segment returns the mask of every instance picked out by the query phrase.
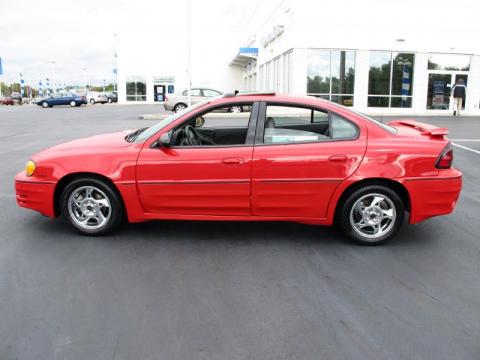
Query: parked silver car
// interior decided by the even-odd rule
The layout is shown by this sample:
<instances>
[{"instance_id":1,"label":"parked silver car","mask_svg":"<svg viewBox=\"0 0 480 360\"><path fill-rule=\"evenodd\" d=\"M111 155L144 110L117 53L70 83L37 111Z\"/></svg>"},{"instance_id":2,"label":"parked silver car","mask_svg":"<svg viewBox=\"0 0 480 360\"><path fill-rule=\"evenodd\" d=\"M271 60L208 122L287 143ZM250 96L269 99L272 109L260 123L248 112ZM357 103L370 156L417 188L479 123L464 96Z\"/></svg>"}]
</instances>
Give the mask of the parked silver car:
<instances>
[{"instance_id":1,"label":"parked silver car","mask_svg":"<svg viewBox=\"0 0 480 360\"><path fill-rule=\"evenodd\" d=\"M170 110L176 112L180 111L187 108L188 100L188 90L184 90L181 95L166 95L165 100L164 106L166 110ZM221 91L209 88L203 88L197 87L191 89L191 103L192 105L205 100L211 98L224 94ZM242 112L243 110L241 106L235 106L228 110L231 112Z\"/></svg>"},{"instance_id":2,"label":"parked silver car","mask_svg":"<svg viewBox=\"0 0 480 360\"><path fill-rule=\"evenodd\" d=\"M104 104L108 102L109 102L108 99L107 95L104 93L93 91L89 91L86 96L87 100L90 104L100 103Z\"/></svg>"}]
</instances>

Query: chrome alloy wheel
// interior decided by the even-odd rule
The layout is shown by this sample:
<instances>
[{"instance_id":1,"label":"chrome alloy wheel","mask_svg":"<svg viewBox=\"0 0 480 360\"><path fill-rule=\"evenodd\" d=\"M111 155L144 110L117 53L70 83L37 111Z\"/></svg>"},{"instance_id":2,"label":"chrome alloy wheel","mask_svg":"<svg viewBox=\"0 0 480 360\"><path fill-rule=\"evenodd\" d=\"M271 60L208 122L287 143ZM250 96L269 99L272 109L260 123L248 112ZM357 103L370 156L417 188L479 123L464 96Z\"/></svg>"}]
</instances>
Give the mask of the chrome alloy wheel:
<instances>
[{"instance_id":1,"label":"chrome alloy wheel","mask_svg":"<svg viewBox=\"0 0 480 360\"><path fill-rule=\"evenodd\" d=\"M177 104L175 107L175 112L179 112L187 108L186 107L186 106L182 104Z\"/></svg>"},{"instance_id":2,"label":"chrome alloy wheel","mask_svg":"<svg viewBox=\"0 0 480 360\"><path fill-rule=\"evenodd\" d=\"M373 241L390 231L394 226L397 216L395 205L391 199L385 195L377 193L373 193L364 195L355 202L350 211L350 223L355 232L368 240Z\"/></svg>"},{"instance_id":3,"label":"chrome alloy wheel","mask_svg":"<svg viewBox=\"0 0 480 360\"><path fill-rule=\"evenodd\" d=\"M84 229L91 230L100 228L108 222L112 214L110 201L104 192L93 186L83 186L74 190L70 195L68 201L68 208L71 219L79 226Z\"/></svg>"},{"instance_id":4,"label":"chrome alloy wheel","mask_svg":"<svg viewBox=\"0 0 480 360\"><path fill-rule=\"evenodd\" d=\"M230 108L230 112L233 113L240 113L242 112L242 108L239 106L233 106Z\"/></svg>"}]
</instances>

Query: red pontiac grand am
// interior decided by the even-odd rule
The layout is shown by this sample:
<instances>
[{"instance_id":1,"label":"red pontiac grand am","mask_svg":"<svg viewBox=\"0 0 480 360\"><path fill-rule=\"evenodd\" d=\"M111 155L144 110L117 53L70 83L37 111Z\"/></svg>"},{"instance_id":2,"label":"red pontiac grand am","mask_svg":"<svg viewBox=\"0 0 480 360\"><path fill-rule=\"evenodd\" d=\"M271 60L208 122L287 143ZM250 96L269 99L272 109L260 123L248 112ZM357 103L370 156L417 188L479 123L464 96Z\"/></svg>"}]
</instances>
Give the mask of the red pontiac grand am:
<instances>
[{"instance_id":1,"label":"red pontiac grand am","mask_svg":"<svg viewBox=\"0 0 480 360\"><path fill-rule=\"evenodd\" d=\"M378 244L392 238L402 225L406 214L411 225L434 216L452 213L461 190L462 173L452 167L453 152L445 129L409 120L399 120L384 124L336 104L310 97L294 97L263 93L239 94L234 93L197 104L171 116L148 128L94 136L58 145L33 155L26 168L15 177L16 198L20 206L36 210L52 218L61 214L68 223L83 234L92 235L106 234L118 226L125 217L131 222L160 219L260 221L292 221L311 224L328 225L337 224L352 239L365 244ZM232 113L231 108L243 110Z\"/></svg>"}]
</instances>

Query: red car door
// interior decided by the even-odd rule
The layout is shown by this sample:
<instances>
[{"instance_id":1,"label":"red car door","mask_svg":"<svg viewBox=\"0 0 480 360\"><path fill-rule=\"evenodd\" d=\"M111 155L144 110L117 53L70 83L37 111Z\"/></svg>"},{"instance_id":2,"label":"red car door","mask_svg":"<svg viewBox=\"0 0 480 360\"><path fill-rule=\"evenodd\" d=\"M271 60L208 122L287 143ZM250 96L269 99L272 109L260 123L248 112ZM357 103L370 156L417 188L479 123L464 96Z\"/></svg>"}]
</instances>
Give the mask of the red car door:
<instances>
[{"instance_id":1,"label":"red car door","mask_svg":"<svg viewBox=\"0 0 480 360\"><path fill-rule=\"evenodd\" d=\"M211 146L173 146L169 148L161 147L144 147L140 153L138 160L136 173L138 190L142 206L146 212L156 214L216 215L235 216L251 215L250 202L250 189L254 131L255 123L251 124L253 131L247 129L249 123L253 122L248 113L237 114L212 112L211 119L205 113L206 122L222 123L225 118L237 117L243 121L241 126L234 127L197 129L198 133L202 131L212 136L216 134L219 139L228 139L231 144L236 139L228 134L245 134L244 143L223 145L219 144ZM252 134L247 136L247 131Z\"/></svg>"},{"instance_id":2,"label":"red car door","mask_svg":"<svg viewBox=\"0 0 480 360\"><path fill-rule=\"evenodd\" d=\"M325 217L331 195L340 182L352 174L359 165L365 152L366 144L366 135L359 126L337 115L319 109L297 106L282 106L262 103L260 114L252 165L252 214L257 216L319 218Z\"/></svg>"}]
</instances>

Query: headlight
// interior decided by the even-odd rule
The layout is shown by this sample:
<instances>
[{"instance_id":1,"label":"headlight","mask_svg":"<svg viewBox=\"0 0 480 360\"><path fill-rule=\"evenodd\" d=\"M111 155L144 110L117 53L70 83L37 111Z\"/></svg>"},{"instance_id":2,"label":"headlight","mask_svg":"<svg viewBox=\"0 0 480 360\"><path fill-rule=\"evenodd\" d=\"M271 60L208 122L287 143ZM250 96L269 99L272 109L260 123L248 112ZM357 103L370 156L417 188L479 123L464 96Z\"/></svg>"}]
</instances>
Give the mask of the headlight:
<instances>
[{"instance_id":1,"label":"headlight","mask_svg":"<svg viewBox=\"0 0 480 360\"><path fill-rule=\"evenodd\" d=\"M29 160L26 164L25 171L27 176L29 176L33 175L34 171L35 171L36 167L35 163L31 160Z\"/></svg>"}]
</instances>

